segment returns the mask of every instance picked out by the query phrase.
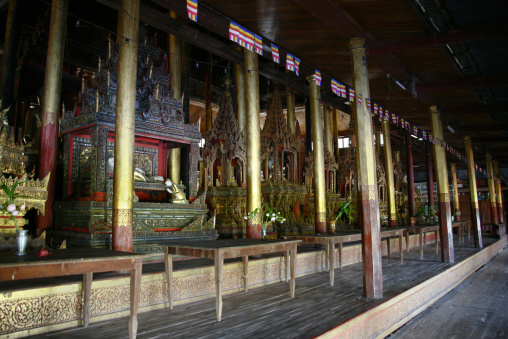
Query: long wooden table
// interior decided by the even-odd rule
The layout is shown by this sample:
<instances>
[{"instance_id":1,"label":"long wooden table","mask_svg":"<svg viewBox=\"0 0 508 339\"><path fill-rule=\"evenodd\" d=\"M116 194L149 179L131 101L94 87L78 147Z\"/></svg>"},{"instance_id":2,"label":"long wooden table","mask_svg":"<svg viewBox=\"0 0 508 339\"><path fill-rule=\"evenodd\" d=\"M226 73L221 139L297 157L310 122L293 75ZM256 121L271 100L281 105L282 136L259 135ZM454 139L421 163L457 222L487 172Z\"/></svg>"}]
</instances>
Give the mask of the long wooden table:
<instances>
[{"instance_id":1,"label":"long wooden table","mask_svg":"<svg viewBox=\"0 0 508 339\"><path fill-rule=\"evenodd\" d=\"M83 326L88 327L90 318L90 298L93 273L124 270L131 270L131 276L129 338L136 338L138 324L137 315L140 296L140 291L143 255L95 248L73 248L75 249L57 250L48 256L39 258L35 252L30 253L24 256L18 256L13 253L0 253L0 281L9 281L83 274L84 303L83 308Z\"/></svg>"},{"instance_id":2,"label":"long wooden table","mask_svg":"<svg viewBox=\"0 0 508 339\"><path fill-rule=\"evenodd\" d=\"M332 233L305 235L285 236L282 238L289 239L300 240L305 243L316 243L325 245L326 268L330 275L330 285L334 286L334 278L335 258L334 254L335 244L338 244L339 260L339 266L342 270L342 257L343 245L344 243L361 241L361 235L360 231L356 230L354 231L348 231ZM404 228L389 228L381 230L381 238L387 238L387 246L388 258L390 258L391 251L390 238L394 236L399 236L399 244L400 262L403 263L403 256L402 243Z\"/></svg>"},{"instance_id":3,"label":"long wooden table","mask_svg":"<svg viewBox=\"0 0 508 339\"><path fill-rule=\"evenodd\" d=\"M247 239L232 239L234 240L190 241L173 242L165 245L164 249L166 270L168 285L168 295L170 308L173 309L173 282L172 276L173 272L172 255L178 255L214 259L215 263L216 303L216 309L217 321L221 321L222 309L223 271L224 259L242 257L243 263L243 270L244 290L248 291L248 257L250 256L276 252L284 252L286 269L286 281L288 281L288 268L291 276L290 287L291 298L294 298L295 290L295 267L297 251L297 244L301 240L269 240ZM290 265L288 265L288 256L290 259Z\"/></svg>"},{"instance_id":4,"label":"long wooden table","mask_svg":"<svg viewBox=\"0 0 508 339\"><path fill-rule=\"evenodd\" d=\"M406 227L405 235L406 237L406 249L409 254L409 233L419 233L420 255L420 260L424 259L423 258L423 248L426 243L425 234L429 232L434 232L435 236L435 251L437 255L439 252L438 246L439 236L439 225L432 225L428 226L410 226Z\"/></svg>"}]
</instances>

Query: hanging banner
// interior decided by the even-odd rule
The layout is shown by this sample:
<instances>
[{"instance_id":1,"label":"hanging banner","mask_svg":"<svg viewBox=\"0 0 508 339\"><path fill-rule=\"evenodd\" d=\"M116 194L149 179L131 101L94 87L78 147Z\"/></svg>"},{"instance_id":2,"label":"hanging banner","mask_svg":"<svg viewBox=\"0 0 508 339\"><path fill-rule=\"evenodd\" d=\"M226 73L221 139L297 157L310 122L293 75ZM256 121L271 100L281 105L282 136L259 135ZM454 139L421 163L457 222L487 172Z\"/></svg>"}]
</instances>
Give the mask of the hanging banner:
<instances>
[{"instance_id":1,"label":"hanging banner","mask_svg":"<svg viewBox=\"0 0 508 339\"><path fill-rule=\"evenodd\" d=\"M286 69L290 71L294 71L295 67L294 60L293 56L291 54L287 53L286 62Z\"/></svg>"},{"instance_id":2,"label":"hanging banner","mask_svg":"<svg viewBox=\"0 0 508 339\"><path fill-rule=\"evenodd\" d=\"M294 59L295 65L295 72L298 77L299 75L299 71L300 59L299 59L295 57Z\"/></svg>"},{"instance_id":3,"label":"hanging banner","mask_svg":"<svg viewBox=\"0 0 508 339\"><path fill-rule=\"evenodd\" d=\"M235 23L232 21L230 21L229 35L229 39L237 43L239 43L240 39L239 38L239 25Z\"/></svg>"},{"instance_id":4,"label":"hanging banner","mask_svg":"<svg viewBox=\"0 0 508 339\"><path fill-rule=\"evenodd\" d=\"M197 22L198 10L198 1L196 0L187 0L187 9L188 17L192 20L196 22Z\"/></svg>"},{"instance_id":5,"label":"hanging banner","mask_svg":"<svg viewBox=\"0 0 508 339\"><path fill-rule=\"evenodd\" d=\"M321 75L320 70L319 72L316 68L315 73L316 77L315 78L315 82L317 86L321 86Z\"/></svg>"},{"instance_id":6,"label":"hanging banner","mask_svg":"<svg viewBox=\"0 0 508 339\"><path fill-rule=\"evenodd\" d=\"M355 98L355 90L353 88L349 88L349 100L352 104L354 102Z\"/></svg>"},{"instance_id":7,"label":"hanging banner","mask_svg":"<svg viewBox=\"0 0 508 339\"><path fill-rule=\"evenodd\" d=\"M279 51L278 47L273 44L271 44L272 56L273 61L277 63L280 63L279 52Z\"/></svg>"},{"instance_id":8,"label":"hanging banner","mask_svg":"<svg viewBox=\"0 0 508 339\"><path fill-rule=\"evenodd\" d=\"M378 113L379 107L377 103L374 103L374 112L373 110L374 115L378 115Z\"/></svg>"},{"instance_id":9,"label":"hanging banner","mask_svg":"<svg viewBox=\"0 0 508 339\"><path fill-rule=\"evenodd\" d=\"M259 55L263 55L263 49L262 38L259 36L255 34L254 33L255 47L255 52L259 54Z\"/></svg>"}]
</instances>

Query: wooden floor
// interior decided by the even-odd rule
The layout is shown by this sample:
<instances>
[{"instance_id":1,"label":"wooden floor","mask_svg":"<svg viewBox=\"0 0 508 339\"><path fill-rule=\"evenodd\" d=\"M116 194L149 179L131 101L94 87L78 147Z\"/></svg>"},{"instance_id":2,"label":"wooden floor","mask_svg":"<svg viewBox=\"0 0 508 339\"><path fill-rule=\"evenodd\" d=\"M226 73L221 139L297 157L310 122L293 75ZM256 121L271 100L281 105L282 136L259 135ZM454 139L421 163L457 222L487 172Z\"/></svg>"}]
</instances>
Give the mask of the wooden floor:
<instances>
[{"instance_id":1,"label":"wooden floor","mask_svg":"<svg viewBox=\"0 0 508 339\"><path fill-rule=\"evenodd\" d=\"M398 254L393 254L391 260L383 257L384 298L379 300L371 300L362 297L362 263L346 266L341 272L337 267L335 277L335 286L330 287L328 273L324 272L296 278L296 299L289 298L289 289L287 283L279 283L249 290L247 293L238 293L224 296L222 322L216 322L215 300L211 299L184 305L177 306L172 310L166 309L144 313L138 316L139 321L138 338L309 338L320 334L345 321L441 272L450 266L441 262L441 256L434 253L434 244L428 244L424 252L424 260L419 260L419 249L415 248L408 254L404 253L404 262L400 265ZM75 328L41 335L37 338L128 338L127 327L128 317L91 324L88 328ZM459 246L457 237L455 239L455 257L458 262L477 252L473 245L471 236L471 241ZM496 239L484 238L484 246L492 244Z\"/></svg>"},{"instance_id":2,"label":"wooden floor","mask_svg":"<svg viewBox=\"0 0 508 339\"><path fill-rule=\"evenodd\" d=\"M443 338L508 338L508 248L505 248L501 253L452 291L390 336L390 339Z\"/></svg>"}]
</instances>

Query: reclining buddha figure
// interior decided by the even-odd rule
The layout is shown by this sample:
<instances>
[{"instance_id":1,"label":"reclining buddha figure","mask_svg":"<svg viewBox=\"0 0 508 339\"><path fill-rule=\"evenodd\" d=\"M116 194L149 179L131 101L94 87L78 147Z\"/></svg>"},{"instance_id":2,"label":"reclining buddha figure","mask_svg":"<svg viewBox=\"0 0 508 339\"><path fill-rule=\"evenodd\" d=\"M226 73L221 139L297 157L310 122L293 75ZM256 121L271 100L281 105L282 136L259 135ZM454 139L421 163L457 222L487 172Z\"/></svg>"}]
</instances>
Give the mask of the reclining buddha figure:
<instances>
[{"instance_id":1,"label":"reclining buddha figure","mask_svg":"<svg viewBox=\"0 0 508 339\"><path fill-rule=\"evenodd\" d=\"M171 203L182 204L188 204L188 200L186 198L184 193L168 178L165 182L166 189L173 197L170 201ZM148 177L142 169L138 168L134 168L134 182L162 182L162 177L158 176L154 176ZM110 177L113 177L114 171L114 157L110 157L107 161L107 172ZM140 202L134 191L133 196L133 202Z\"/></svg>"}]
</instances>

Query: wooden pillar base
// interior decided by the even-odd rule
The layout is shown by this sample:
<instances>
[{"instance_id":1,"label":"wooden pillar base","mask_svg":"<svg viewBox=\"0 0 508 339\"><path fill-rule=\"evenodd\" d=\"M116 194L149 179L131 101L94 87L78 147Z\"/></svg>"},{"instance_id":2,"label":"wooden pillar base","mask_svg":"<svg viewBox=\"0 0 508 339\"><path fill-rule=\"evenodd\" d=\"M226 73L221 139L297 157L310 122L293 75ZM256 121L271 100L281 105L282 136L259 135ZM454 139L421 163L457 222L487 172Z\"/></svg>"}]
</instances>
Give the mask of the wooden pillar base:
<instances>
[{"instance_id":1,"label":"wooden pillar base","mask_svg":"<svg viewBox=\"0 0 508 339\"><path fill-rule=\"evenodd\" d=\"M451 208L449 200L449 197L447 193L440 193L438 201L439 201L439 216L441 247L441 254L443 262L448 263L454 263L454 252L453 237L451 221Z\"/></svg>"},{"instance_id":2,"label":"wooden pillar base","mask_svg":"<svg viewBox=\"0 0 508 339\"><path fill-rule=\"evenodd\" d=\"M250 222L250 220L249 219L247 226L247 238L256 239L261 239L262 237L261 225L259 224L254 224Z\"/></svg>"},{"instance_id":3,"label":"wooden pillar base","mask_svg":"<svg viewBox=\"0 0 508 339\"><path fill-rule=\"evenodd\" d=\"M483 248L483 245L481 227L480 214L478 206L472 206L472 213L471 218L472 222L473 234L474 239L475 247L479 248Z\"/></svg>"}]
</instances>

